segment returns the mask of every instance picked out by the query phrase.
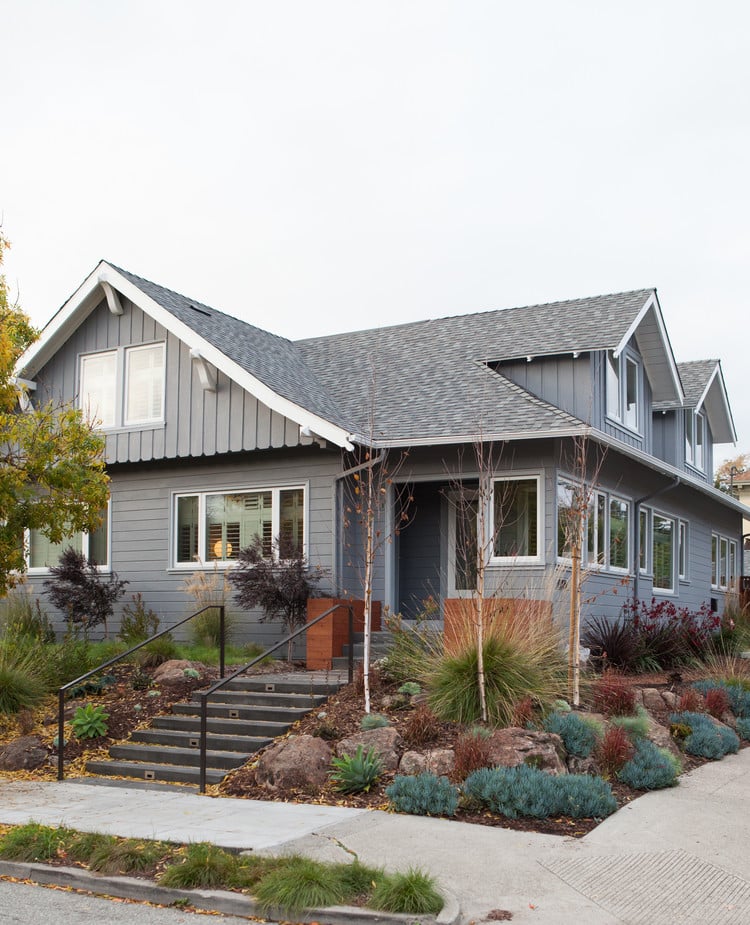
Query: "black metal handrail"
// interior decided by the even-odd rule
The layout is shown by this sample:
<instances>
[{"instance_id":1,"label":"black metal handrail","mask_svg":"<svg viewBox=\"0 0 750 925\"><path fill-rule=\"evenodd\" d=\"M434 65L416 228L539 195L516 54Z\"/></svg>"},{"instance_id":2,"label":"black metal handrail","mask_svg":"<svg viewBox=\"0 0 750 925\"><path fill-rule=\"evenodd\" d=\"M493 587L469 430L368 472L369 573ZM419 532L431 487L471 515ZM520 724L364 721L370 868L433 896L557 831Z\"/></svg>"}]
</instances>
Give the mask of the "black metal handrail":
<instances>
[{"instance_id":1,"label":"black metal handrail","mask_svg":"<svg viewBox=\"0 0 750 925\"><path fill-rule=\"evenodd\" d=\"M304 633L341 607L346 607L348 611L348 679L350 684L353 679L353 606L349 604L336 604L268 649L248 663L227 676L222 678L206 690L198 693L201 701L200 720L200 793L205 793L206 783L207 729L207 720L208 698L238 676L260 662L270 654Z\"/></svg>"},{"instance_id":2,"label":"black metal handrail","mask_svg":"<svg viewBox=\"0 0 750 925\"><path fill-rule=\"evenodd\" d=\"M224 679L225 669L225 604L212 604L204 607L170 627L157 633L129 649L125 652L112 658L58 689L58 765L57 780L64 780L64 716L65 696L67 691L114 664L120 661L157 639L167 634L208 610L219 610L220 625L219 644L219 665L220 677Z\"/></svg>"}]
</instances>

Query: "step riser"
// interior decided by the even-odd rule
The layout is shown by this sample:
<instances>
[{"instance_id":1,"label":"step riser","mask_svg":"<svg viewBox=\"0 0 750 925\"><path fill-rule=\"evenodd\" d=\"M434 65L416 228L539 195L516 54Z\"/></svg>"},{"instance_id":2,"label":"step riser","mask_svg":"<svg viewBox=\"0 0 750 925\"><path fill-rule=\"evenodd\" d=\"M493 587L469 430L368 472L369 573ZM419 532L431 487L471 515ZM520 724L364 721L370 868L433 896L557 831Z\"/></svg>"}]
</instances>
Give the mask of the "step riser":
<instances>
[{"instance_id":1,"label":"step riser","mask_svg":"<svg viewBox=\"0 0 750 925\"><path fill-rule=\"evenodd\" d=\"M300 709L293 709L244 706L213 704L210 700L207 709L207 716L211 717L243 720L250 725L254 725L256 721L263 721L281 723L290 725L307 714L310 710ZM172 711L176 715L200 715L200 704L196 702L175 704Z\"/></svg>"},{"instance_id":2,"label":"step riser","mask_svg":"<svg viewBox=\"0 0 750 925\"><path fill-rule=\"evenodd\" d=\"M87 771L102 776L130 777L138 779L180 783L188 783L198 785L200 780L199 769L195 768L166 765L150 764L139 765L135 763L115 761L96 761L87 763ZM226 771L207 768L206 775L207 784L218 784L226 775Z\"/></svg>"},{"instance_id":3,"label":"step riser","mask_svg":"<svg viewBox=\"0 0 750 925\"><path fill-rule=\"evenodd\" d=\"M188 767L200 767L200 751L195 749L162 748L155 746L133 744L133 745L112 746L109 753L113 759L131 762L142 762L152 764L161 764L176 765ZM223 753L207 752L207 766L216 769L223 769L230 770L243 764L250 758L249 754L236 753L230 756Z\"/></svg>"},{"instance_id":4,"label":"step riser","mask_svg":"<svg viewBox=\"0 0 750 925\"><path fill-rule=\"evenodd\" d=\"M241 676L227 683L225 690L232 690L262 693L267 692L271 693L297 695L311 695L327 697L338 691L339 685L336 681L307 683L280 681L267 681L250 678L245 678Z\"/></svg>"},{"instance_id":5,"label":"step riser","mask_svg":"<svg viewBox=\"0 0 750 925\"><path fill-rule=\"evenodd\" d=\"M250 734L254 736L266 736L273 738L284 734L289 728L288 724L264 722L260 721L252 722L224 719L209 718L207 724L208 733L227 734ZM155 717L150 724L154 728L194 732L199 733L200 729L200 718L196 716L173 716Z\"/></svg>"},{"instance_id":6,"label":"step riser","mask_svg":"<svg viewBox=\"0 0 750 925\"><path fill-rule=\"evenodd\" d=\"M218 691L209 698L209 704L223 703L269 707L280 707L296 709L310 710L323 703L327 699L325 695L318 695L312 696L300 694L292 694L236 691L232 690ZM199 702L199 697L196 693L191 696L191 702Z\"/></svg>"},{"instance_id":7,"label":"step riser","mask_svg":"<svg viewBox=\"0 0 750 925\"><path fill-rule=\"evenodd\" d=\"M133 733L129 741L157 745L186 748L199 748L199 731L194 733L161 729L144 729ZM264 747L272 741L270 738L258 737L209 734L207 738L207 746L209 750L218 751L233 751L245 754L251 754Z\"/></svg>"}]
</instances>

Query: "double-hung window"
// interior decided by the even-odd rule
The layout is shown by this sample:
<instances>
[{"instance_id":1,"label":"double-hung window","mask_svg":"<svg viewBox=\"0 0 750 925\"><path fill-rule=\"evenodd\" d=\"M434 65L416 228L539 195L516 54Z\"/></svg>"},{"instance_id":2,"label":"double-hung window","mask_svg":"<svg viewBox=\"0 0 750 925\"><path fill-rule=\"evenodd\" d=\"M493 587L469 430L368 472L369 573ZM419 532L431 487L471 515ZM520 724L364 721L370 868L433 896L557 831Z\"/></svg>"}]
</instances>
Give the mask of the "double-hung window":
<instances>
[{"instance_id":1,"label":"double-hung window","mask_svg":"<svg viewBox=\"0 0 750 925\"><path fill-rule=\"evenodd\" d=\"M538 475L527 477L506 477L493 479L493 544L492 557L494 562L509 561L541 561L542 513L540 479Z\"/></svg>"},{"instance_id":2,"label":"double-hung window","mask_svg":"<svg viewBox=\"0 0 750 925\"><path fill-rule=\"evenodd\" d=\"M70 547L84 554L88 560L102 570L109 569L109 508L102 511L102 523L92 532L75 533L54 544L41 530L31 529L26 531L25 538L27 569L30 574L45 572L51 567L58 565L61 554Z\"/></svg>"},{"instance_id":3,"label":"double-hung window","mask_svg":"<svg viewBox=\"0 0 750 925\"><path fill-rule=\"evenodd\" d=\"M712 534L712 561L711 584L714 589L727 590L733 587L737 581L738 555L738 543L718 534Z\"/></svg>"},{"instance_id":4,"label":"double-hung window","mask_svg":"<svg viewBox=\"0 0 750 925\"><path fill-rule=\"evenodd\" d=\"M607 416L636 432L641 432L640 408L641 390L641 364L635 356L624 352L615 357L614 352L607 352L605 384Z\"/></svg>"},{"instance_id":5,"label":"double-hung window","mask_svg":"<svg viewBox=\"0 0 750 925\"><path fill-rule=\"evenodd\" d=\"M247 547L260 537L264 556L271 557L278 552L277 539L282 550L288 544L297 549L305 550L305 489L298 486L222 492L206 492L175 495L174 512L173 552L174 563L177 567L198 562L228 564L236 560L240 549Z\"/></svg>"},{"instance_id":6,"label":"double-hung window","mask_svg":"<svg viewBox=\"0 0 750 925\"><path fill-rule=\"evenodd\" d=\"M95 421L103 428L134 427L159 423L164 417L165 367L165 343L157 343L129 347L83 355L80 359L79 404L89 419Z\"/></svg>"}]
</instances>

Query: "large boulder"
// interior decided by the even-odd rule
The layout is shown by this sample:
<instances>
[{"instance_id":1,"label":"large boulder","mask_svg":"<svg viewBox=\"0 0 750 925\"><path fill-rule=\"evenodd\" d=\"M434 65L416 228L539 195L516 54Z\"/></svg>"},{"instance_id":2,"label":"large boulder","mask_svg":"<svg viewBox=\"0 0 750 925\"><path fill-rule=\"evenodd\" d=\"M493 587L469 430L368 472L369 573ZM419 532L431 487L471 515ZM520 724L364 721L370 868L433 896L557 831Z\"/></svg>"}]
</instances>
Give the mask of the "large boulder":
<instances>
[{"instance_id":1,"label":"large boulder","mask_svg":"<svg viewBox=\"0 0 750 925\"><path fill-rule=\"evenodd\" d=\"M668 728L658 723L653 717L649 716L647 738L659 748L665 748L678 757L681 753L679 747L671 735Z\"/></svg>"},{"instance_id":2,"label":"large boulder","mask_svg":"<svg viewBox=\"0 0 750 925\"><path fill-rule=\"evenodd\" d=\"M336 746L336 756L340 757L346 754L351 755L355 754L359 745L362 745L365 752L373 748L380 758L383 771L395 771L399 763L399 756L398 751L401 744L401 738L397 730L392 727L381 727L375 729L363 731L352 735L338 742Z\"/></svg>"},{"instance_id":3,"label":"large boulder","mask_svg":"<svg viewBox=\"0 0 750 925\"><path fill-rule=\"evenodd\" d=\"M524 764L535 767L553 774L564 774L568 772L564 760L565 752L562 740L557 734L524 729L519 727L509 727L493 731L489 739L491 765L495 766L512 767Z\"/></svg>"},{"instance_id":4,"label":"large boulder","mask_svg":"<svg viewBox=\"0 0 750 925\"><path fill-rule=\"evenodd\" d=\"M398 767L399 773L405 775L415 775L428 772L440 776L451 776L455 763L455 755L453 749L441 748L423 752L413 751L404 752Z\"/></svg>"},{"instance_id":5,"label":"large boulder","mask_svg":"<svg viewBox=\"0 0 750 925\"><path fill-rule=\"evenodd\" d=\"M262 754L256 769L256 781L270 790L300 790L309 791L318 789L327 782L331 758L331 749L321 738L307 735L301 735L290 737L271 746Z\"/></svg>"},{"instance_id":6,"label":"large boulder","mask_svg":"<svg viewBox=\"0 0 750 925\"><path fill-rule=\"evenodd\" d=\"M185 669L194 669L200 672L205 669L205 665L199 662L195 662L184 659L173 659L162 663L153 672L152 677L153 683L160 684L185 680Z\"/></svg>"},{"instance_id":7,"label":"large boulder","mask_svg":"<svg viewBox=\"0 0 750 925\"><path fill-rule=\"evenodd\" d=\"M0 770L12 771L37 769L47 762L48 752L46 747L40 738L30 735L23 736L0 748Z\"/></svg>"}]
</instances>

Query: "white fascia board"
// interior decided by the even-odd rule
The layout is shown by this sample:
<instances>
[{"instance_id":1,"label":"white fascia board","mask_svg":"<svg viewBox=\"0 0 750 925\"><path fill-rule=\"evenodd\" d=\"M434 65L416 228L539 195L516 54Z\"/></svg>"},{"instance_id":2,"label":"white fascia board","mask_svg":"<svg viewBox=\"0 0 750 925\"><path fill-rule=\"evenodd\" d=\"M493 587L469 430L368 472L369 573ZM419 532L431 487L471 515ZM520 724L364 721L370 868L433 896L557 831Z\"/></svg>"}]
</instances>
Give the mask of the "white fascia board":
<instances>
[{"instance_id":1,"label":"white fascia board","mask_svg":"<svg viewBox=\"0 0 750 925\"><path fill-rule=\"evenodd\" d=\"M19 360L17 368L20 372L36 360L42 365L72 332L73 320L76 327L82 319L74 316L96 290L101 291L100 281L107 282L185 344L272 410L297 423L301 428L308 427L316 434L347 450L353 449L348 432L280 395L229 358L155 301L104 261L102 260L44 329L38 341L27 350ZM88 307L89 314L95 306L95 302Z\"/></svg>"},{"instance_id":2,"label":"white fascia board","mask_svg":"<svg viewBox=\"0 0 750 925\"><path fill-rule=\"evenodd\" d=\"M511 432L507 431L478 433L470 433L455 435L442 435L438 436L426 435L392 439L372 439L362 435L352 434L351 439L358 444L375 448L402 448L422 446L442 446L454 444L473 444L479 441L484 443L491 442L508 442L513 441L584 436L591 432L589 425L581 424L581 426L551 430Z\"/></svg>"},{"instance_id":3,"label":"white fascia board","mask_svg":"<svg viewBox=\"0 0 750 925\"><path fill-rule=\"evenodd\" d=\"M617 358L633 336L647 314L652 310L663 343L665 356L669 367L676 394L680 403L684 402L684 396L676 362L655 290L654 290L638 314L613 352Z\"/></svg>"},{"instance_id":4,"label":"white fascia board","mask_svg":"<svg viewBox=\"0 0 750 925\"><path fill-rule=\"evenodd\" d=\"M736 445L737 439L737 435L727 391L720 364L718 361L713 371L696 406L695 410L698 412L707 400L713 386L719 389L720 397L726 419L725 423L731 436L730 441L717 440L716 443L722 443L729 442ZM706 411L708 414L708 407Z\"/></svg>"}]
</instances>

